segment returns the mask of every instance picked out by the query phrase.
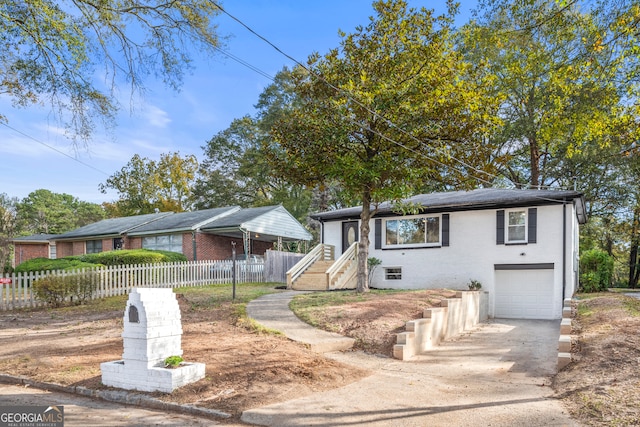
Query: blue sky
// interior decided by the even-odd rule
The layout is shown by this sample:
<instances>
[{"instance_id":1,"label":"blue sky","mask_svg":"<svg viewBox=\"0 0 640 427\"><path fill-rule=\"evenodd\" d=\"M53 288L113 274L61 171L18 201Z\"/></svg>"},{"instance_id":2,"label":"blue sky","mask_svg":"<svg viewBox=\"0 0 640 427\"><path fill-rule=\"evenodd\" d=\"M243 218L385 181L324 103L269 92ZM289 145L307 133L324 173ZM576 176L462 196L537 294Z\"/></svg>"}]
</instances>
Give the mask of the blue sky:
<instances>
[{"instance_id":1,"label":"blue sky","mask_svg":"<svg viewBox=\"0 0 640 427\"><path fill-rule=\"evenodd\" d=\"M52 113L49 105L32 106L27 109L13 108L9 99L0 96L0 111L8 117L10 128L0 125L0 192L21 199L34 190L42 188L58 193L66 193L85 201L98 203L117 200L116 192L101 194L98 185L126 165L135 154L157 161L162 153L178 152L182 155L193 154L203 161L202 146L215 134L227 128L233 119L255 114L254 106L259 95L271 80L221 54L210 58L194 55L196 69L185 77L181 90L176 92L153 80L146 80L147 90L143 98L135 98L130 110L130 94L125 85L120 94L122 106L114 128L107 132L98 127L86 150L75 151ZM230 0L222 3L226 10L292 57L303 63L312 52L326 53L330 49L339 46L338 29L350 34L358 24L366 26L373 11L370 0L330 0L316 1L294 0ZM291 61L227 16L221 14L216 20L221 36L229 36L223 49L272 77L283 67L294 65ZM409 0L409 6L433 8L440 12L444 11L444 1ZM460 24L468 18L472 2L464 1L459 18Z\"/></svg>"}]
</instances>

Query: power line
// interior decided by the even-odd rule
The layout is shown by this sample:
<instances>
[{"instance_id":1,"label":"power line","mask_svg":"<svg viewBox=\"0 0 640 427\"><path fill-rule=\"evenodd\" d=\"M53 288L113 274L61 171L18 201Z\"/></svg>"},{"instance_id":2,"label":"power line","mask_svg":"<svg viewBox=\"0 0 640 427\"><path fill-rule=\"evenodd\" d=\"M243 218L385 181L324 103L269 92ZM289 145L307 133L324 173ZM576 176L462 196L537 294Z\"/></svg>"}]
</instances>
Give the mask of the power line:
<instances>
[{"instance_id":1,"label":"power line","mask_svg":"<svg viewBox=\"0 0 640 427\"><path fill-rule=\"evenodd\" d=\"M334 85L302 63L282 50L277 46L266 38L258 33L238 18L228 12L220 5L216 3L216 7L223 13L231 18L257 37L265 42L279 53L307 71L312 76L328 85L332 89L344 95L366 111L370 113L375 117L381 119L391 127L406 135L406 136L424 146L425 142L407 132L385 117L374 111L360 101L350 92ZM416 151L397 141L352 119L348 118L351 122L363 128L400 147L413 152L425 158L443 166L454 170L458 172L465 173L465 171L444 163L424 153ZM445 155L465 167L494 179L500 179L501 177L486 171L477 168L453 156L448 153L444 152ZM480 182L493 185L491 181L476 176L470 175L467 170L466 172L470 177ZM549 186L535 186L527 184L528 188L536 187L540 188ZM437 150L442 150L438 147L428 147ZM256 67L250 66L249 68L253 69ZM264 75L261 71L260 74Z\"/></svg>"},{"instance_id":2,"label":"power line","mask_svg":"<svg viewBox=\"0 0 640 427\"><path fill-rule=\"evenodd\" d=\"M11 126L6 123L0 123L9 129L46 147L58 153L71 159L72 160L81 164L84 166L94 170L107 176L109 176L109 174L70 155L29 135Z\"/></svg>"}]
</instances>

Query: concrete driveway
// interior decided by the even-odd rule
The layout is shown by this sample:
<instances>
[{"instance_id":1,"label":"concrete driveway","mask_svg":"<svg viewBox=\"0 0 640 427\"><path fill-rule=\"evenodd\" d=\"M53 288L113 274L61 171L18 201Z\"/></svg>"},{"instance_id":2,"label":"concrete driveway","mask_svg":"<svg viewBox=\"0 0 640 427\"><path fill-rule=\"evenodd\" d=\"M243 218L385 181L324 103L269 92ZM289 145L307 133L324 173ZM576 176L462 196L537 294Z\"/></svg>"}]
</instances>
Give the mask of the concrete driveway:
<instances>
[{"instance_id":1,"label":"concrete driveway","mask_svg":"<svg viewBox=\"0 0 640 427\"><path fill-rule=\"evenodd\" d=\"M560 321L512 320L495 319L480 325L477 329L446 342L428 354L418 356L407 362L372 356L357 352L329 353L325 355L345 363L371 369L373 374L363 380L338 389L248 411L243 414L242 420L249 423L270 426L516 426L575 426L579 425L569 417L559 401L554 399L549 379L556 371L558 341Z\"/></svg>"}]
</instances>

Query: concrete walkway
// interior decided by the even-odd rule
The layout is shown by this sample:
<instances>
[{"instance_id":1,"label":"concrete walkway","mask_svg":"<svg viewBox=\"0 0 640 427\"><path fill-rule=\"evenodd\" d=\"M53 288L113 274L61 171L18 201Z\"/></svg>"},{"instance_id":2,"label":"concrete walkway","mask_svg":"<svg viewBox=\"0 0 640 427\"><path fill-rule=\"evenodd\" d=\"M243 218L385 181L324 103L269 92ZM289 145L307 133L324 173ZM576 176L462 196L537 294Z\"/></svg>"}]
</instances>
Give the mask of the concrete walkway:
<instances>
[{"instance_id":1,"label":"concrete walkway","mask_svg":"<svg viewBox=\"0 0 640 427\"><path fill-rule=\"evenodd\" d=\"M553 391L550 387L550 378L556 371L557 349L560 321L497 320L479 325L477 329L446 342L437 349L404 362L390 358L373 356L358 352L336 352L324 354L341 362L372 370L372 374L367 378L338 389L310 395L302 398L245 411L242 416L243 422L268 426L426 426L460 426L464 425L487 426L575 426L579 425L569 417L559 401L553 398ZM327 335L301 323L289 309L288 304L294 292L264 296L248 305L248 315L265 326L282 331L292 339L298 339L314 348L314 343L324 343Z\"/></svg>"},{"instance_id":2,"label":"concrete walkway","mask_svg":"<svg viewBox=\"0 0 640 427\"><path fill-rule=\"evenodd\" d=\"M247 315L265 327L280 331L290 339L308 345L311 350L322 353L347 350L352 348L355 340L338 334L317 329L298 319L288 306L293 296L301 292L290 291L281 293L269 294L249 302L247 306Z\"/></svg>"}]
</instances>

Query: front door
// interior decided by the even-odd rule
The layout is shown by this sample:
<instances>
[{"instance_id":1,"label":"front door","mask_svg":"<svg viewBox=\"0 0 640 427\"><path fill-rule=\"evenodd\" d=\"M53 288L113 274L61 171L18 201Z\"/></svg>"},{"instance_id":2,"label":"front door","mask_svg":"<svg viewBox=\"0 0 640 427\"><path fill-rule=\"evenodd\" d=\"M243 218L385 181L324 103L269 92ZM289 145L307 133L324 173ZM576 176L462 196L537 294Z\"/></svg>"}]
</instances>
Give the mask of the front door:
<instances>
[{"instance_id":1,"label":"front door","mask_svg":"<svg viewBox=\"0 0 640 427\"><path fill-rule=\"evenodd\" d=\"M354 242L358 241L359 237L358 226L358 221L350 221L342 223L342 253L344 253Z\"/></svg>"}]
</instances>

